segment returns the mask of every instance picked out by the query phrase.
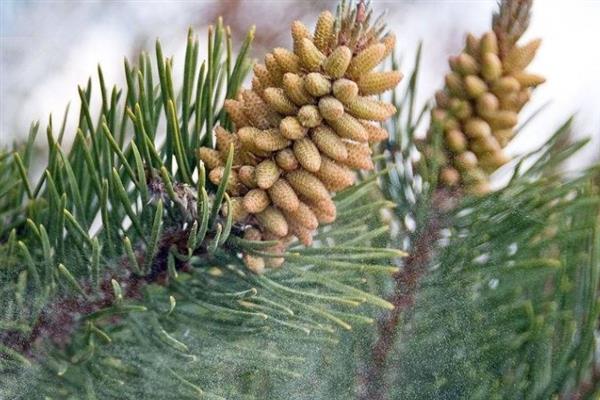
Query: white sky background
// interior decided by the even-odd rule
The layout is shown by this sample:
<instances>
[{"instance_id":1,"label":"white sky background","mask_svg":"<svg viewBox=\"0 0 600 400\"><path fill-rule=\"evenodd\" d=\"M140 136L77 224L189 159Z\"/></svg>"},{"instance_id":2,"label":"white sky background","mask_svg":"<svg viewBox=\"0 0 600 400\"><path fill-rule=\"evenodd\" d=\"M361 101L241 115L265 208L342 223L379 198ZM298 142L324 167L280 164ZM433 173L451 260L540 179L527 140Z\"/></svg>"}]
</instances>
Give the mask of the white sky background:
<instances>
[{"instance_id":1,"label":"white sky background","mask_svg":"<svg viewBox=\"0 0 600 400\"><path fill-rule=\"evenodd\" d=\"M153 52L153 39L160 37L165 54L175 54L175 67L181 67L187 27L193 26L203 44L206 20L217 8L238 7L242 32L253 22L257 28L283 32L285 36L275 36L276 43L287 44L290 9L301 3L306 7L307 1L278 0L264 1L130 1L54 1L0 0L0 147L24 136L32 120L40 120L45 123L50 112L58 125L67 102L72 102L72 117L76 118L78 105L77 84L84 85L90 75L95 78L97 63L102 65L107 83L123 85L123 56L131 58L142 49ZM514 140L508 150L514 154L525 152L543 142L570 114L577 112L575 135L579 137L592 137L593 141L576 163L588 161L600 155L600 28L600 0L536 0L531 27L525 38L541 37L545 41L530 70L546 75L548 82L535 92L534 100L525 113L551 100L551 106ZM407 68L419 40L424 42L423 66L419 83L420 101L425 101L442 85L443 75L447 70L447 56L461 51L465 32L481 33L490 27L491 12L496 8L496 0L373 0L376 9L389 11L389 27L397 34L400 53L405 55ZM314 13L331 6L332 1L312 1ZM308 25L314 17L306 14L303 18ZM240 32L236 37L240 42L243 37Z\"/></svg>"}]
</instances>

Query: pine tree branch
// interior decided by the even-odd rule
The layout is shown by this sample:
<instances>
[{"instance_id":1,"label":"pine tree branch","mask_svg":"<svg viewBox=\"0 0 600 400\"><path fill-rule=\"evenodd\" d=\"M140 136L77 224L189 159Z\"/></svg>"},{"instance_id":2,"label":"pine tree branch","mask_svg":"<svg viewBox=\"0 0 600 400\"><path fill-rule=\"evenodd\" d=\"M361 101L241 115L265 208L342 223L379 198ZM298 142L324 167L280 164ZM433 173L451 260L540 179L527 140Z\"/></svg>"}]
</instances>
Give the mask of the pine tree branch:
<instances>
[{"instance_id":1,"label":"pine tree branch","mask_svg":"<svg viewBox=\"0 0 600 400\"><path fill-rule=\"evenodd\" d=\"M439 189L432 194L430 213L425 224L415 235L414 244L401 270L394 275L395 286L393 295L387 300L395 306L389 314L384 315L378 322L378 338L372 348L370 361L366 370L362 375L363 390L358 397L362 400L382 400L387 398L388 390L385 381L386 362L394 346L400 320L405 313L409 312L414 304L420 281L425 274L435 251L434 246L440 236L440 232L444 225L444 214L456 200L457 193L443 189Z\"/></svg>"}]
</instances>

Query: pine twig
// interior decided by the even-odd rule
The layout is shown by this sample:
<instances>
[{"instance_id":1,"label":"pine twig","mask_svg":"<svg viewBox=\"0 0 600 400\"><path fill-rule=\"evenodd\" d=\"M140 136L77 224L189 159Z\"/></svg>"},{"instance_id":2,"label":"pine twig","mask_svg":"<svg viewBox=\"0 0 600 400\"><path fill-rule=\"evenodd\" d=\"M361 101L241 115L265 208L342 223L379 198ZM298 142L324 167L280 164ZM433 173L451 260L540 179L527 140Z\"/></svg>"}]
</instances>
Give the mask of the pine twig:
<instances>
[{"instance_id":1,"label":"pine twig","mask_svg":"<svg viewBox=\"0 0 600 400\"><path fill-rule=\"evenodd\" d=\"M394 276L395 284L395 290L389 301L394 305L394 309L378 322L378 338L372 348L370 363L362 375L363 392L357 397L361 400L384 400L387 396L385 381L385 369L388 356L393 349L398 329L398 325L403 314L411 309L414 304L420 281L426 273L427 266L433 257L434 250L433 246L439 238L440 232L444 225L444 215L450 204L454 202L456 194L443 189L439 189L432 195L431 213L425 225L418 233L410 254L407 258L403 268Z\"/></svg>"}]
</instances>

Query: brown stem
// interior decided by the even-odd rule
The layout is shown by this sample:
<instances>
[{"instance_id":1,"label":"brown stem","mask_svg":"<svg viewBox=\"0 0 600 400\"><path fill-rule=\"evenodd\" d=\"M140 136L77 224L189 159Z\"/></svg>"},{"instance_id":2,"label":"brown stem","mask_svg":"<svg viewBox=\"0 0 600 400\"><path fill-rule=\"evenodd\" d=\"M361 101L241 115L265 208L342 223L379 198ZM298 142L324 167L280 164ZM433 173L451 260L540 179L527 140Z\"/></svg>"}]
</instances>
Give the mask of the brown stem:
<instances>
[{"instance_id":1,"label":"brown stem","mask_svg":"<svg viewBox=\"0 0 600 400\"><path fill-rule=\"evenodd\" d=\"M438 190L433 196L430 216L424 226L416 237L410 254L405 263L403 269L394 276L395 282L395 291L389 300L396 308L379 320L378 327L378 338L373 347L370 363L362 375L362 391L357 398L361 400L384 400L387 396L387 391L385 383L385 369L387 360L395 342L397 328L403 313L411 309L414 304L420 280L426 272L427 266L431 260L434 250L433 246L438 239L443 223L444 210L448 208L453 199L453 194L443 190Z\"/></svg>"}]
</instances>

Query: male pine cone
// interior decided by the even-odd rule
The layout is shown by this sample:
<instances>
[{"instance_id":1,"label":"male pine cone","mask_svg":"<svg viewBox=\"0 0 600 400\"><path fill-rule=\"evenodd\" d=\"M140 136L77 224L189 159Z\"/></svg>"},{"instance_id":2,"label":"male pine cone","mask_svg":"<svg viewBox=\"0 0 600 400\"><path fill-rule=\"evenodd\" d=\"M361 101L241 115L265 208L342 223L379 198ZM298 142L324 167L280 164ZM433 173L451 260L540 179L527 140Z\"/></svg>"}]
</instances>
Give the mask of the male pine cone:
<instances>
[{"instance_id":1,"label":"male pine cone","mask_svg":"<svg viewBox=\"0 0 600 400\"><path fill-rule=\"evenodd\" d=\"M298 20L291 27L294 51L278 48L266 55L264 64L255 64L252 90L242 90L235 99L227 99L224 106L235 126L233 134L218 126L215 130L217 149L198 148L198 156L210 171L209 180L219 185L229 148L233 143L234 161L227 188L232 198L233 218L244 230L244 237L249 240L275 240L280 244L266 251L280 255L295 237L306 246L311 245L313 234L319 225L333 222L336 217L336 208L331 195L350 186L355 182L355 170L373 168L370 145L386 139L389 133L378 124L397 112L393 105L372 97L394 88L403 77L399 71L375 72L375 68L391 53L396 41L392 34L380 38L381 27L369 25L370 15L361 1L355 11L346 10L337 19L328 11L321 12L313 34ZM261 273L265 267L279 267L284 258L262 258L247 254L243 258L248 268Z\"/></svg>"},{"instance_id":2,"label":"male pine cone","mask_svg":"<svg viewBox=\"0 0 600 400\"><path fill-rule=\"evenodd\" d=\"M514 43L500 43L495 31L490 31L478 38L469 33L463 53L448 60L452 71L446 75L444 89L436 93L436 107L432 112L432 122L439 125L443 130L444 165L440 172L440 181L442 185L449 187L461 185L468 191L475 194L482 194L489 191L489 175L510 160L503 150L514 135L520 111L530 98L532 89L546 80L542 76L526 72L525 69L533 59L540 44L540 40L534 40L523 46L518 46ZM501 44L505 45L505 51L501 51Z\"/></svg>"}]
</instances>

